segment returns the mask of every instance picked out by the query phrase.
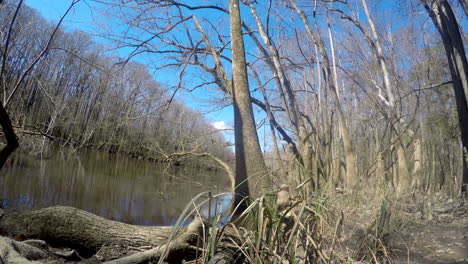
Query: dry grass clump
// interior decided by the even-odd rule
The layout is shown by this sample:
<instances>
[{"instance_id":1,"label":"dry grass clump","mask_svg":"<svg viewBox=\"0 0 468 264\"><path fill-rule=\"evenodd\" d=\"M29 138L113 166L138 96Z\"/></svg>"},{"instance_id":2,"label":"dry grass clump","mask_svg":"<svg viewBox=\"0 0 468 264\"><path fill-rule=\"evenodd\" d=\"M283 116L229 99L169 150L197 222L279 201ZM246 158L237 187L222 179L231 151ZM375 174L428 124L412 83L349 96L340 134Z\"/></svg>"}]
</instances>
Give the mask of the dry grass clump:
<instances>
[{"instance_id":1,"label":"dry grass clump","mask_svg":"<svg viewBox=\"0 0 468 264\"><path fill-rule=\"evenodd\" d=\"M355 228L359 223L342 211L339 206L332 205L330 199L324 194L319 197L314 197L310 203L296 197L285 209L279 211L276 205L277 190L263 196L253 201L245 212L237 220L227 224L221 224L221 216L212 219L205 237L200 239L200 250L196 263L218 263L217 261L224 260L219 263L392 263L392 257L387 246L394 229L394 224L392 210L392 203L384 198L378 208L375 202L366 209L366 216L362 224L362 228ZM351 203L361 209L365 207L364 196L360 194L348 194L356 199L346 199L345 203Z\"/></svg>"}]
</instances>

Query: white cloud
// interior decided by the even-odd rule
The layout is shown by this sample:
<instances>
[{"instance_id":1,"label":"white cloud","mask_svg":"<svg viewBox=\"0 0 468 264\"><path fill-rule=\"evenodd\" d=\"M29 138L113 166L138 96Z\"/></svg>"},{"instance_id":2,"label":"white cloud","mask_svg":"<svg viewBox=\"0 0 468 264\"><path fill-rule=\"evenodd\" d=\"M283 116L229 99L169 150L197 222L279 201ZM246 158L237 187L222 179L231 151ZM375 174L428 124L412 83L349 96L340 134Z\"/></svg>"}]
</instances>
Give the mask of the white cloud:
<instances>
[{"instance_id":1,"label":"white cloud","mask_svg":"<svg viewBox=\"0 0 468 264\"><path fill-rule=\"evenodd\" d=\"M219 121L212 123L213 127L215 127L217 129L222 130L226 129L230 129L231 128L227 125L226 124L224 121Z\"/></svg>"}]
</instances>

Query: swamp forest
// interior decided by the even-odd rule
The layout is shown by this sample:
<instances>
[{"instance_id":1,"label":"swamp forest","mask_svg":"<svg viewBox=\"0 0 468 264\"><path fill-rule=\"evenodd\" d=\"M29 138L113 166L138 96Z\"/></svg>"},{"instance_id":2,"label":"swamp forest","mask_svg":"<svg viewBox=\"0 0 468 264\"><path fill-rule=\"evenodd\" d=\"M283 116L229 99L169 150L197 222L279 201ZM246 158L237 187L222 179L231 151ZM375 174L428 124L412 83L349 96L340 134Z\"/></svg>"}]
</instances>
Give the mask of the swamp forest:
<instances>
[{"instance_id":1,"label":"swamp forest","mask_svg":"<svg viewBox=\"0 0 468 264\"><path fill-rule=\"evenodd\" d=\"M0 0L0 264L59 263L208 263L212 264L231 263L468 263L468 63L467 58L468 0L117 0Z\"/></svg>"}]
</instances>

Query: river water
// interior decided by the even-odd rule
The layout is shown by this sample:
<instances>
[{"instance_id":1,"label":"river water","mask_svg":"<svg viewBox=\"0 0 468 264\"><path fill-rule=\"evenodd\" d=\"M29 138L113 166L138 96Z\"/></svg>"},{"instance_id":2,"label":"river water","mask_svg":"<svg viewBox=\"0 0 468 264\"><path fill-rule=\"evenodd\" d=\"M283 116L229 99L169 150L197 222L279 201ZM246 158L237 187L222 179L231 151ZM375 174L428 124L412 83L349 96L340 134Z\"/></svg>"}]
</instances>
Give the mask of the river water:
<instances>
[{"instance_id":1,"label":"river water","mask_svg":"<svg viewBox=\"0 0 468 264\"><path fill-rule=\"evenodd\" d=\"M181 166L171 169L167 164L163 164L95 151L70 154L59 152L47 159L36 158L17 151L10 158L5 166L0 172L0 207L7 209L26 209L39 208L55 205L65 205L77 207L107 218L132 224L147 225L173 225L191 199L201 192L208 191L215 193L227 190L228 180L224 172L220 170L215 171L193 166Z\"/></svg>"}]
</instances>

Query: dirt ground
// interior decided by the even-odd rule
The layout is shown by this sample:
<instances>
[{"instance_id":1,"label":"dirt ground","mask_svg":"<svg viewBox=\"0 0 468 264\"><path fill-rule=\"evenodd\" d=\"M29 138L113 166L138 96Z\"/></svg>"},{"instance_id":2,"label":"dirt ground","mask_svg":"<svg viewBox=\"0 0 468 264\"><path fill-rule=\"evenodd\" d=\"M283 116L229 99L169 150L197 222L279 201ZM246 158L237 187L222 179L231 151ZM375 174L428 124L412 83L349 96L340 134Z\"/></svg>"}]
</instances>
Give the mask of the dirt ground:
<instances>
[{"instance_id":1,"label":"dirt ground","mask_svg":"<svg viewBox=\"0 0 468 264\"><path fill-rule=\"evenodd\" d=\"M404 248L398 248L393 251L396 253L395 263L438 263L442 264L463 263L468 263L468 204L462 202L449 199L448 202L442 202L438 204L426 206L428 212L424 215L424 209L419 212L415 210L401 213L408 220L407 224L402 226L401 235L402 240L406 242L406 250L401 250Z\"/></svg>"},{"instance_id":2,"label":"dirt ground","mask_svg":"<svg viewBox=\"0 0 468 264\"><path fill-rule=\"evenodd\" d=\"M379 195L367 193L340 195L329 200L330 210L335 216L329 223L332 227L337 226L332 220L342 219L342 228L331 230L332 235L325 240L332 241L334 237L339 237L336 244L333 248L337 252L333 254L332 263L374 263L376 258L381 263L390 263L429 264L433 263L446 264L457 264L468 263L468 200L459 198L455 199L434 195L430 197L411 197L404 199L393 199L388 203L391 213L390 219L385 231L380 240L385 246L372 253L372 257L365 259L361 262L357 262L358 257L356 248L361 245L364 237L371 237L375 234L374 230L382 211L383 197L372 199L368 197L379 197ZM103 246L99 252L90 258L81 261L77 255L73 254L66 258L53 257L41 260L40 263L81 263L85 264L100 263L104 260L114 259L139 252L131 249L114 246ZM50 252L66 252L72 249L57 249L48 247Z\"/></svg>"},{"instance_id":3,"label":"dirt ground","mask_svg":"<svg viewBox=\"0 0 468 264\"><path fill-rule=\"evenodd\" d=\"M461 199L455 199L435 196L431 198L406 199L393 203L390 229L389 234L386 238L386 251L393 263L428 264L436 263L443 264L455 264L468 263L468 201ZM376 201L354 201L354 208L349 202L342 205L345 218L341 251L349 253L355 249L357 242L367 231L379 213L380 202Z\"/></svg>"}]
</instances>

